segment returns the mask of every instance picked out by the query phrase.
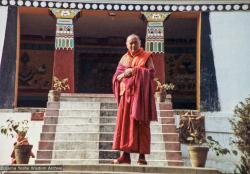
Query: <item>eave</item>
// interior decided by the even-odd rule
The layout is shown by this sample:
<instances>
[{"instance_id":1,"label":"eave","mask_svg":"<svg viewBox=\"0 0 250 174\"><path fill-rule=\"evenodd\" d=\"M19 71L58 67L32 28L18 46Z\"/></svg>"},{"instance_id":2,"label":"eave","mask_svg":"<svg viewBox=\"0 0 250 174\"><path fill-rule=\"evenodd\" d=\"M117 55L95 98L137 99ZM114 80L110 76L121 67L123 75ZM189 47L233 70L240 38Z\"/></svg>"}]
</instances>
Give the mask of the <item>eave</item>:
<instances>
[{"instance_id":1,"label":"eave","mask_svg":"<svg viewBox=\"0 0 250 174\"><path fill-rule=\"evenodd\" d=\"M96 1L90 0L52 0L0 0L0 6L24 6L29 7L52 8L74 9L87 10L98 10L121 11L135 11L160 12L193 11L248 11L250 8L250 0L195 0L197 1L191 0L171 0L163 1L155 0L157 1L149 0L125 0L127 1L119 0L94 0Z\"/></svg>"}]
</instances>

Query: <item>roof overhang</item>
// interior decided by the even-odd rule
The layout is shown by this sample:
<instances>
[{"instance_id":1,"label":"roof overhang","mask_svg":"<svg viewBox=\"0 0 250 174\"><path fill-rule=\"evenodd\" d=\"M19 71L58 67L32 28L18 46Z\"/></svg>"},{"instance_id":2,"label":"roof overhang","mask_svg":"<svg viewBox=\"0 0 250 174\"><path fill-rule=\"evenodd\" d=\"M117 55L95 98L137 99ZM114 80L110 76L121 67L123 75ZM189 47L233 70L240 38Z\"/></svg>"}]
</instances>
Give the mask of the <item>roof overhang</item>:
<instances>
[{"instance_id":1,"label":"roof overhang","mask_svg":"<svg viewBox=\"0 0 250 174\"><path fill-rule=\"evenodd\" d=\"M0 5L5 6L22 6L31 7L52 8L73 9L94 10L98 10L121 11L132 11L165 12L188 11L246 11L250 10L250 0L190 0L158 0L125 0L127 1L121 0L0 0Z\"/></svg>"}]
</instances>

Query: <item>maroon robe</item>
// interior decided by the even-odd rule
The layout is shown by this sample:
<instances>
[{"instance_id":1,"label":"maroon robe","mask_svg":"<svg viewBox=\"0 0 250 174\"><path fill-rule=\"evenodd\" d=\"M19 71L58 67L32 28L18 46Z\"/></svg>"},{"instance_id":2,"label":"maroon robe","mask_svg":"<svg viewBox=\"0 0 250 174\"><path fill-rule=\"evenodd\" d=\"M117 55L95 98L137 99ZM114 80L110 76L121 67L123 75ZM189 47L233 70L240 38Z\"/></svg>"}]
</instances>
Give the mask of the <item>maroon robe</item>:
<instances>
[{"instance_id":1,"label":"maroon robe","mask_svg":"<svg viewBox=\"0 0 250 174\"><path fill-rule=\"evenodd\" d=\"M117 79L117 76L125 71L125 70L130 67L126 67L120 63L117 68L116 72L113 77L113 91L115 95L118 105L117 122L114 137L112 149L117 150L128 152L138 153L143 154L149 154L150 152L151 135L150 132L150 121L156 121L157 119L156 109L154 96L153 83L154 73L154 69L145 67L145 65L150 55L151 54L145 54L144 50L140 58L140 54L135 58L139 59L140 64L135 63L130 66L134 68L133 72L133 76L129 77L125 77L120 83ZM120 88L121 83L125 84L125 91L123 92L120 91L121 87ZM144 61L140 61L142 59L147 59ZM128 53L125 55L129 56Z\"/></svg>"}]
</instances>

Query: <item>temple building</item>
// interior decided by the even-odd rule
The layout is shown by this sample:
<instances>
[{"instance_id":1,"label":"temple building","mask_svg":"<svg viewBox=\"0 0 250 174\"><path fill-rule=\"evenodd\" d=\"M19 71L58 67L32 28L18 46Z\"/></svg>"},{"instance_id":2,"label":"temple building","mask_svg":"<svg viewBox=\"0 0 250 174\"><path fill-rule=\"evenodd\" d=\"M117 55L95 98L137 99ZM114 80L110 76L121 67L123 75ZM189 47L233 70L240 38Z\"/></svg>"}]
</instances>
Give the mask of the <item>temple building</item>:
<instances>
[{"instance_id":1,"label":"temple building","mask_svg":"<svg viewBox=\"0 0 250 174\"><path fill-rule=\"evenodd\" d=\"M121 57L127 50L125 42L127 36L133 33L141 37L143 49L153 52L156 75L162 83L172 83L176 86L172 92L173 110L192 110L202 112L206 117L205 125L207 133L212 135L228 146L228 139L232 133L228 118L232 116L234 107L241 101L250 94L250 81L249 77L250 69L250 0L126 0L92 0L0 0L0 109L7 110L19 108L45 108L47 103L49 90L52 89L53 77L60 79L68 78L70 88L64 92L71 93L94 94L112 94L112 76ZM233 159L223 163L223 168L232 168ZM212 156L209 165L217 168L216 158ZM187 156L183 150L183 155Z\"/></svg>"},{"instance_id":2,"label":"temple building","mask_svg":"<svg viewBox=\"0 0 250 174\"><path fill-rule=\"evenodd\" d=\"M73 2L55 1L29 1L1 0L1 12L4 17L1 21L2 25L1 34L1 84L0 93L1 99L0 108L29 107L44 107L46 104L48 91L52 88L52 77L57 75L59 79L68 78L70 87L68 92L79 93L111 93L111 77L121 56L126 52L125 42L126 36L132 33L139 35L146 50L152 51L155 55L155 61L157 76L163 82L172 82L176 86L172 92L174 109L203 109L207 111L221 110L218 91L218 77L216 77L216 65L213 59L215 50L219 48L218 55L227 47L212 46L213 41L218 38L210 37L213 29L217 33L228 26L217 26L218 22L214 19L219 19L223 21L223 17L231 19L230 23L234 24L234 18L238 21L244 21L248 14L249 7L246 1L219 1L215 0L191 2L187 1L182 2L176 1L155 1L150 2L144 1L109 2L99 1L88 3L84 1ZM239 30L230 27L229 33L239 32ZM241 34L248 33L245 29ZM223 37L220 42L224 39L229 37ZM215 23L215 28L211 22Z\"/></svg>"}]
</instances>

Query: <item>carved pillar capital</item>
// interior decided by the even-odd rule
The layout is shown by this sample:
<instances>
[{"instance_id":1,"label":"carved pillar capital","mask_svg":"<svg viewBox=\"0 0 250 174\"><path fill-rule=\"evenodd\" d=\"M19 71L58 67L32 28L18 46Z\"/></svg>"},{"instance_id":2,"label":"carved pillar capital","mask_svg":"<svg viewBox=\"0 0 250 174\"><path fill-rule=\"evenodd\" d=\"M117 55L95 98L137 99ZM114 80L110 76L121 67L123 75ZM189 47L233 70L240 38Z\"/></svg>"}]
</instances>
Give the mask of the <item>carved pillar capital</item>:
<instances>
[{"instance_id":1,"label":"carved pillar capital","mask_svg":"<svg viewBox=\"0 0 250 174\"><path fill-rule=\"evenodd\" d=\"M166 19L170 14L171 13L161 12L142 12L142 13L145 17L147 21L146 41L145 46L145 50L153 52L154 56L154 61L156 72L156 77L158 77L162 83L165 82L165 63L164 44L164 22Z\"/></svg>"},{"instance_id":2,"label":"carved pillar capital","mask_svg":"<svg viewBox=\"0 0 250 174\"><path fill-rule=\"evenodd\" d=\"M66 19L73 19L80 11L81 10L69 9L58 9L52 8L50 9L53 14L54 14L57 19L61 18Z\"/></svg>"},{"instance_id":3,"label":"carved pillar capital","mask_svg":"<svg viewBox=\"0 0 250 174\"><path fill-rule=\"evenodd\" d=\"M161 12L142 12L142 13L145 17L148 23L147 24L146 43L146 50L149 51L157 53L164 53L164 26L163 24L165 20L171 13Z\"/></svg>"},{"instance_id":4,"label":"carved pillar capital","mask_svg":"<svg viewBox=\"0 0 250 174\"><path fill-rule=\"evenodd\" d=\"M73 49L74 47L74 31L73 18L77 15L80 10L64 9L50 9L57 19L56 30L55 49Z\"/></svg>"},{"instance_id":5,"label":"carved pillar capital","mask_svg":"<svg viewBox=\"0 0 250 174\"><path fill-rule=\"evenodd\" d=\"M167 17L172 13L168 12L170 13L164 12L142 12L142 13L146 18L148 22L164 22Z\"/></svg>"}]
</instances>

